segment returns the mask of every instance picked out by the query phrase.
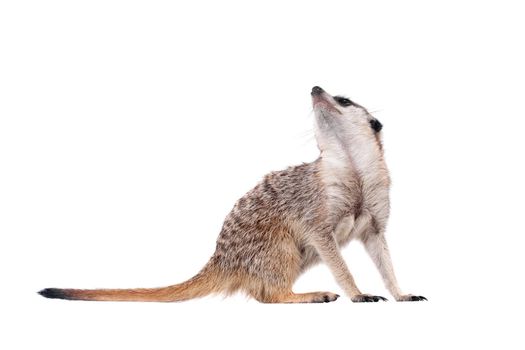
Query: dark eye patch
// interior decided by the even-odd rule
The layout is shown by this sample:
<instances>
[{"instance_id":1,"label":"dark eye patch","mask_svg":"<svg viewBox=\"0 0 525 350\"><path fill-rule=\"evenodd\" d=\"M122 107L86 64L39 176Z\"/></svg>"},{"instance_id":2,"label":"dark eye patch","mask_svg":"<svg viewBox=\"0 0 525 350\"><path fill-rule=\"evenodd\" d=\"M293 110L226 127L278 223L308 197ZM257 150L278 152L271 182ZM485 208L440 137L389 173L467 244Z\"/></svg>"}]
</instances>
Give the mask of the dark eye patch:
<instances>
[{"instance_id":1,"label":"dark eye patch","mask_svg":"<svg viewBox=\"0 0 525 350\"><path fill-rule=\"evenodd\" d=\"M383 125L376 119L371 119L370 122L370 124L372 128L375 132L380 132L382 129Z\"/></svg>"},{"instance_id":2,"label":"dark eye patch","mask_svg":"<svg viewBox=\"0 0 525 350\"><path fill-rule=\"evenodd\" d=\"M334 100L341 106L344 107L346 107L351 106L356 104L349 99L341 96L334 96Z\"/></svg>"}]
</instances>

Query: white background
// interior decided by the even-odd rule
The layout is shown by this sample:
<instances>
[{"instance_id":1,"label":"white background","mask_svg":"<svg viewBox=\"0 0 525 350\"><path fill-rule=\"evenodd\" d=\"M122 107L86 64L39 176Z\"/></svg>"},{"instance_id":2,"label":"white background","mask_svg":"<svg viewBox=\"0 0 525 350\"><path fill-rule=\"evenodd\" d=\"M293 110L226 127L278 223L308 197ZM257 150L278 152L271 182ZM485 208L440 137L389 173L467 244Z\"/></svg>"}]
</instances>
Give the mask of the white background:
<instances>
[{"instance_id":1,"label":"white background","mask_svg":"<svg viewBox=\"0 0 525 350\"><path fill-rule=\"evenodd\" d=\"M525 63L523 12L516 1L358 2L347 1L235 2L222 0L191 2L85 1L3 1L0 6L0 180L1 349L39 349L342 348L383 348L434 349L484 346L523 349L523 199L525 195L523 180ZM318 84L333 94L345 94L369 109L384 125L384 143L392 180L392 214L387 234L400 284L404 291L427 296L429 303L352 304L345 296L334 303L317 305L263 305L239 295L229 298L211 297L184 303L164 304L68 302L41 298L35 292L45 287L156 287L183 281L198 271L212 254L223 219L236 200L268 172L315 159L318 153L313 139L310 88ZM343 252L361 290L390 297L362 247L356 241ZM317 266L299 279L295 291L327 290L342 293L325 266Z\"/></svg>"}]
</instances>

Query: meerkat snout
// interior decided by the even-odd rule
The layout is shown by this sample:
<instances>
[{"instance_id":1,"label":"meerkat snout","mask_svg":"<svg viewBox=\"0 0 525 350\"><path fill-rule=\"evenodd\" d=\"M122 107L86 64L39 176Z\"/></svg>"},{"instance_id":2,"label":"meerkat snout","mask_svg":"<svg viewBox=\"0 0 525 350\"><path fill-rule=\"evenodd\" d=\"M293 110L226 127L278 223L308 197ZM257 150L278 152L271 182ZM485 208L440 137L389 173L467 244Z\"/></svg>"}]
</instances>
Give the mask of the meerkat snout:
<instances>
[{"instance_id":1,"label":"meerkat snout","mask_svg":"<svg viewBox=\"0 0 525 350\"><path fill-rule=\"evenodd\" d=\"M314 86L312 89L311 94L312 96L317 95L318 95L324 92L324 91L321 87L317 86Z\"/></svg>"}]
</instances>

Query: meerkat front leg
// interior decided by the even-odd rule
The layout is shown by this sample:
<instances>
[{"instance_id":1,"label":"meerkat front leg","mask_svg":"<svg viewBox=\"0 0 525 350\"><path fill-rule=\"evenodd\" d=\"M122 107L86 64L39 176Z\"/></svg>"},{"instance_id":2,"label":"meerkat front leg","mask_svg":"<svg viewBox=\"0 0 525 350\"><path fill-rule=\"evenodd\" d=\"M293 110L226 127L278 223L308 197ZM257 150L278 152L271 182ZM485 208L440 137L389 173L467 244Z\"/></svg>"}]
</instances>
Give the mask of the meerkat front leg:
<instances>
[{"instance_id":1,"label":"meerkat front leg","mask_svg":"<svg viewBox=\"0 0 525 350\"><path fill-rule=\"evenodd\" d=\"M383 233L371 233L364 236L363 241L366 250L372 259L379 271L387 288L397 301L418 301L427 300L425 297L408 294L403 294L399 287L394 271L386 239Z\"/></svg>"},{"instance_id":2,"label":"meerkat front leg","mask_svg":"<svg viewBox=\"0 0 525 350\"><path fill-rule=\"evenodd\" d=\"M336 241L332 233L320 233L313 235L315 236L312 240L312 245L314 246L322 260L327 264L337 282L353 302L376 302L380 300L386 301L387 299L383 297L366 294L361 293L361 292L356 285L353 277L340 253L340 251Z\"/></svg>"}]
</instances>

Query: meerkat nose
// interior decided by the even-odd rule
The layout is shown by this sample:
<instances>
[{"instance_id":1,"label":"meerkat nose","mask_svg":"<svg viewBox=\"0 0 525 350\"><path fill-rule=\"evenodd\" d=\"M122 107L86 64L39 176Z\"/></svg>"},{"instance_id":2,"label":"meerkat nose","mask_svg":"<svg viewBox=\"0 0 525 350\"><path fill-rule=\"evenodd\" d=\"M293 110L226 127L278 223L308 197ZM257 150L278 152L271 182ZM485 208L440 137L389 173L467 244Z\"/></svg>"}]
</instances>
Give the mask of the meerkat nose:
<instances>
[{"instance_id":1,"label":"meerkat nose","mask_svg":"<svg viewBox=\"0 0 525 350\"><path fill-rule=\"evenodd\" d=\"M311 95L315 96L313 95L319 95L325 91L320 87L318 86L314 86L312 89L311 94Z\"/></svg>"}]
</instances>

